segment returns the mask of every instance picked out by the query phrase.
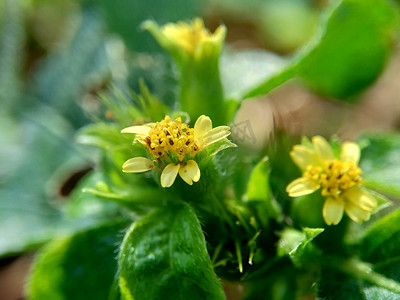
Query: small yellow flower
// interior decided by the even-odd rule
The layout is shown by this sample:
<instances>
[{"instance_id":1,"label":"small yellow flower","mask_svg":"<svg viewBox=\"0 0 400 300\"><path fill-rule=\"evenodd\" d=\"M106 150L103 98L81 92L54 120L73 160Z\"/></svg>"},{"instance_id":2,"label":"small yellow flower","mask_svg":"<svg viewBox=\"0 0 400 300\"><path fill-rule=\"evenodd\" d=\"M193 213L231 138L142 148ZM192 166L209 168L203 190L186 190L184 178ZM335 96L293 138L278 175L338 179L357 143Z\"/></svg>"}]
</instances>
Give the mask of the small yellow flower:
<instances>
[{"instance_id":1,"label":"small yellow flower","mask_svg":"<svg viewBox=\"0 0 400 300\"><path fill-rule=\"evenodd\" d=\"M182 122L180 117L172 121L168 115L160 122L147 124L140 126L133 126L123 129L121 133L132 133L136 134L135 140L141 143L148 151L153 160L142 157L137 157L127 160L123 165L123 172L137 173L159 168L163 169L161 176L161 185L164 187L170 187L174 182L178 174L187 183L191 185L200 179L200 170L197 163L194 159L197 153L203 150L210 145L225 138L230 135L230 128L227 126L220 126L212 129L212 122L209 117L202 115L196 121L194 128L191 128Z\"/></svg>"},{"instance_id":2,"label":"small yellow flower","mask_svg":"<svg viewBox=\"0 0 400 300\"><path fill-rule=\"evenodd\" d=\"M222 46L223 41L226 33L226 28L222 25L217 28L213 34L205 27L203 20L199 18L195 18L194 20L187 22L168 23L160 27L154 22L150 20L146 21L142 24L142 28L150 31L153 36L154 36L161 46L171 52L176 59L175 55L187 54L192 57L199 57L211 51L217 50L216 52L219 56L219 50ZM177 54L176 51L181 53Z\"/></svg>"},{"instance_id":3,"label":"small yellow flower","mask_svg":"<svg viewBox=\"0 0 400 300\"><path fill-rule=\"evenodd\" d=\"M165 24L162 28L162 32L166 37L172 41L177 45L189 53L193 54L199 45L206 42L215 40L219 40L221 35L224 35L225 29L220 26L213 34L205 28L203 20L199 18L195 18L192 22L188 23L184 22L172 23Z\"/></svg>"},{"instance_id":4,"label":"small yellow flower","mask_svg":"<svg viewBox=\"0 0 400 300\"><path fill-rule=\"evenodd\" d=\"M330 145L323 137L319 136L312 137L312 147L308 147L304 145L295 145L290 154L295 164L303 171L303 175L289 184L286 189L290 197L295 197L309 194L321 188L321 195L326 198L323 207L322 215L327 225L335 225L339 223L343 215L343 210L353 221L361 223L370 219L370 214L377 206L377 202L372 194L361 188L362 182L361 176L362 172L358 165L360 157L360 149L357 144L350 142L346 142L342 144L341 149L340 158L336 158Z\"/></svg>"}]
</instances>

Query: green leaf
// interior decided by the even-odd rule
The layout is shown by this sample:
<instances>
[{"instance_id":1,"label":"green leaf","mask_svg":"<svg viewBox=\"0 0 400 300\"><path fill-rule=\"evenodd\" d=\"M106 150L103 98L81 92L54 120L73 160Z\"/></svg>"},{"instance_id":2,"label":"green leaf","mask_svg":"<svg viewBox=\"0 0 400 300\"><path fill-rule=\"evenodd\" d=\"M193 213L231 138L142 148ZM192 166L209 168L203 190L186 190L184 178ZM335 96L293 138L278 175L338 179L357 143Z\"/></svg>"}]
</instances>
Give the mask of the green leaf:
<instances>
[{"instance_id":1,"label":"green leaf","mask_svg":"<svg viewBox=\"0 0 400 300\"><path fill-rule=\"evenodd\" d=\"M109 299L109 295L113 293L113 286L118 267L116 256L116 252L123 236L120 231L125 228L126 223L114 223L101 226L97 228L81 232L69 237L63 238L59 238L53 241L40 251L34 262L27 291L29 299L34 300L51 299L55 300L84 299Z\"/></svg>"},{"instance_id":2,"label":"green leaf","mask_svg":"<svg viewBox=\"0 0 400 300\"><path fill-rule=\"evenodd\" d=\"M286 60L270 52L259 50L250 50L234 51L230 49L223 52L220 63L221 73L221 77L225 94L228 99L237 97L257 84L274 75L280 70L284 68L286 64Z\"/></svg>"},{"instance_id":3,"label":"green leaf","mask_svg":"<svg viewBox=\"0 0 400 300\"><path fill-rule=\"evenodd\" d=\"M263 222L265 226L268 221L268 218L278 218L281 212L281 208L275 199L274 199L270 190L269 180L269 176L270 168L269 161L267 157L265 157L255 166L251 174L247 187L247 200L250 206L254 206L257 211L259 216Z\"/></svg>"},{"instance_id":4,"label":"green leaf","mask_svg":"<svg viewBox=\"0 0 400 300\"><path fill-rule=\"evenodd\" d=\"M283 256L288 255L296 266L301 266L304 261L311 261L315 260L316 252L317 251L310 243L313 239L325 230L322 228L303 228L302 232L291 228L287 228L280 233L280 239L278 243L278 255Z\"/></svg>"},{"instance_id":5,"label":"green leaf","mask_svg":"<svg viewBox=\"0 0 400 300\"><path fill-rule=\"evenodd\" d=\"M318 283L318 289L317 294L319 300L335 300L339 299L354 300L366 300L365 296L363 295L360 281L349 276L331 269L323 269L321 273L321 277Z\"/></svg>"},{"instance_id":6,"label":"green leaf","mask_svg":"<svg viewBox=\"0 0 400 300\"><path fill-rule=\"evenodd\" d=\"M302 48L291 62L282 70L246 94L243 98L253 97L267 93L274 88L294 77L298 76L303 79L315 90L323 94L340 98L348 97L356 94L370 85L381 72L392 48L394 37L398 31L399 20L397 8L392 2L385 0L339 0L333 2L322 16L319 29L309 43Z\"/></svg>"},{"instance_id":7,"label":"green leaf","mask_svg":"<svg viewBox=\"0 0 400 300\"><path fill-rule=\"evenodd\" d=\"M69 140L72 136L71 128L67 122L53 110L41 106L41 108L31 110L31 115L25 117L20 123L21 146L24 150L15 164L13 173L7 181L3 182L0 187L0 256L18 253L34 247L52 237L56 230L59 230L62 222L62 215L60 210L55 207L54 197L58 192L61 182L55 182L53 177L62 164L75 159L82 159L80 155L70 144ZM53 203L48 199L53 198Z\"/></svg>"},{"instance_id":8,"label":"green leaf","mask_svg":"<svg viewBox=\"0 0 400 300\"><path fill-rule=\"evenodd\" d=\"M120 273L120 286L123 299L149 300L158 299L225 299L221 285L213 272L211 261L207 252L204 236L198 219L190 207L184 203L176 204L170 203L168 207L160 208L142 219L131 227L124 239L119 257Z\"/></svg>"},{"instance_id":9,"label":"green leaf","mask_svg":"<svg viewBox=\"0 0 400 300\"><path fill-rule=\"evenodd\" d=\"M376 222L366 233L360 245L360 250L362 259L373 262L381 262L392 259L396 256L400 256L398 249L400 241L400 209L397 210Z\"/></svg>"},{"instance_id":10,"label":"green leaf","mask_svg":"<svg viewBox=\"0 0 400 300\"><path fill-rule=\"evenodd\" d=\"M400 173L399 169L400 161L400 134L396 133L382 133L378 134L374 134L366 135L361 139L369 143L362 151L360 165L363 172L364 185L369 188L379 190L394 196L400 199Z\"/></svg>"},{"instance_id":11,"label":"green leaf","mask_svg":"<svg viewBox=\"0 0 400 300\"><path fill-rule=\"evenodd\" d=\"M400 284L398 281L400 273L400 266L398 262L389 266L391 272L395 271L396 278L385 273L378 273L385 269L379 267L373 270L371 265L354 258L352 259L345 259L337 257L332 257L326 256L322 262L325 265L321 272L321 278L318 287L318 295L323 299L369 299L374 300L373 296L377 290L381 291L385 294L400 295Z\"/></svg>"}]
</instances>

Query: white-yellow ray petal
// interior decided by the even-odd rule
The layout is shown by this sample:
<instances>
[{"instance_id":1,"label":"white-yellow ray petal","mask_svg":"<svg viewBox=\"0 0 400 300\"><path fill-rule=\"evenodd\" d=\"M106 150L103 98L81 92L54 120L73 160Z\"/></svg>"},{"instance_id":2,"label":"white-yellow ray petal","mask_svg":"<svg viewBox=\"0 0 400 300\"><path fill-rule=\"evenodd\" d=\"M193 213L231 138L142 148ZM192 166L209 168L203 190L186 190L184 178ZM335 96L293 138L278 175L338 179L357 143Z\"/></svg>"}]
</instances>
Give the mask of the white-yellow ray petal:
<instances>
[{"instance_id":1,"label":"white-yellow ray petal","mask_svg":"<svg viewBox=\"0 0 400 300\"><path fill-rule=\"evenodd\" d=\"M368 211L364 210L358 206L353 204L352 202L345 202L345 211L348 216L354 221L361 224L364 220L365 221L369 220L370 216L370 214Z\"/></svg>"},{"instance_id":2,"label":"white-yellow ray petal","mask_svg":"<svg viewBox=\"0 0 400 300\"><path fill-rule=\"evenodd\" d=\"M351 142L344 142L341 147L341 161L354 163L357 164L358 164L360 157L360 150L359 146L355 143Z\"/></svg>"},{"instance_id":3,"label":"white-yellow ray petal","mask_svg":"<svg viewBox=\"0 0 400 300\"><path fill-rule=\"evenodd\" d=\"M342 200L340 199L335 199L331 197L330 197L325 200L323 208L323 217L327 225L337 225L340 221L342 219L344 208L344 204Z\"/></svg>"},{"instance_id":4,"label":"white-yellow ray petal","mask_svg":"<svg viewBox=\"0 0 400 300\"><path fill-rule=\"evenodd\" d=\"M147 125L143 125L139 126L133 126L125 128L121 130L121 133L130 133L142 135L148 135L149 131L151 130L151 126Z\"/></svg>"},{"instance_id":5,"label":"white-yellow ray petal","mask_svg":"<svg viewBox=\"0 0 400 300\"><path fill-rule=\"evenodd\" d=\"M191 185L199 180L201 175L200 170L197 164L194 160L188 160L185 165L181 165L180 169L179 170L179 174L184 181L190 185Z\"/></svg>"},{"instance_id":6,"label":"white-yellow ray petal","mask_svg":"<svg viewBox=\"0 0 400 300\"><path fill-rule=\"evenodd\" d=\"M347 190L343 193L343 197L355 205L366 211L370 211L374 210L377 206L378 205L376 200L374 196L366 191L363 190L358 187L354 187Z\"/></svg>"},{"instance_id":7,"label":"white-yellow ray petal","mask_svg":"<svg viewBox=\"0 0 400 300\"><path fill-rule=\"evenodd\" d=\"M287 186L286 190L291 197L295 197L309 194L315 191L320 188L320 185L315 181L310 178L305 177L301 177L293 181Z\"/></svg>"},{"instance_id":8,"label":"white-yellow ray petal","mask_svg":"<svg viewBox=\"0 0 400 300\"><path fill-rule=\"evenodd\" d=\"M334 159L335 158L332 149L330 145L326 140L326 139L320 136L316 136L312 138L312 143L314 147L315 151L322 162L326 161L330 161Z\"/></svg>"},{"instance_id":9,"label":"white-yellow ray petal","mask_svg":"<svg viewBox=\"0 0 400 300\"><path fill-rule=\"evenodd\" d=\"M305 169L306 171L307 166L318 166L320 163L318 159L317 158L315 151L305 146L301 145L295 145L290 153L290 155L293 161L298 167L304 171Z\"/></svg>"},{"instance_id":10,"label":"white-yellow ray petal","mask_svg":"<svg viewBox=\"0 0 400 300\"><path fill-rule=\"evenodd\" d=\"M211 129L203 138L203 142L205 145L209 145L216 142L221 140L225 138L231 134L229 126L218 126L218 127Z\"/></svg>"},{"instance_id":11,"label":"white-yellow ray petal","mask_svg":"<svg viewBox=\"0 0 400 300\"><path fill-rule=\"evenodd\" d=\"M194 136L196 140L201 140L212 128L212 122L210 118L204 115L201 115L196 121L195 125L194 126Z\"/></svg>"},{"instance_id":12,"label":"white-yellow ray petal","mask_svg":"<svg viewBox=\"0 0 400 300\"><path fill-rule=\"evenodd\" d=\"M164 187L170 187L174 182L178 173L180 166L180 164L176 164L170 163L164 169L161 175L161 186Z\"/></svg>"},{"instance_id":13,"label":"white-yellow ray petal","mask_svg":"<svg viewBox=\"0 0 400 300\"><path fill-rule=\"evenodd\" d=\"M132 173L138 173L148 171L154 169L154 166L153 162L149 159L142 157L136 157L128 160L122 165L123 172Z\"/></svg>"}]
</instances>

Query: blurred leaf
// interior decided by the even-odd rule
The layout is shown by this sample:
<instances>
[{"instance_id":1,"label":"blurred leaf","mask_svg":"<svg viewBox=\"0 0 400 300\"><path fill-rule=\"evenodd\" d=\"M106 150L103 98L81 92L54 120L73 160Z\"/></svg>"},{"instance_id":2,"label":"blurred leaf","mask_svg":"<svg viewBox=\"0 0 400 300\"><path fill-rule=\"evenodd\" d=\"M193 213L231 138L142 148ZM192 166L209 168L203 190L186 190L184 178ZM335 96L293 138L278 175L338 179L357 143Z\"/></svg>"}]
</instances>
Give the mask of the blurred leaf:
<instances>
[{"instance_id":1,"label":"blurred leaf","mask_svg":"<svg viewBox=\"0 0 400 300\"><path fill-rule=\"evenodd\" d=\"M100 172L92 171L79 181L78 185L74 188L68 200L66 207L66 213L69 217L74 218L86 216L102 216L115 217L116 211L118 210L119 206L114 203L100 198L90 193L84 191L85 188L94 186L103 179Z\"/></svg>"},{"instance_id":2,"label":"blurred leaf","mask_svg":"<svg viewBox=\"0 0 400 300\"><path fill-rule=\"evenodd\" d=\"M105 16L109 28L120 35L131 50L142 52L150 52L159 51L160 49L151 37L149 33L140 30L140 26L143 21L150 19L155 21L160 24L179 21L194 17L195 15L199 14L201 3L200 1L192 0L163 1L159 0L144 1L138 0L115 0L113 1L105 0L99 1L91 1L95 4L100 6Z\"/></svg>"},{"instance_id":3,"label":"blurred leaf","mask_svg":"<svg viewBox=\"0 0 400 300\"><path fill-rule=\"evenodd\" d=\"M253 97L264 94L297 75L302 78L314 89L320 93L330 96L341 98L352 96L369 86L381 72L392 48L394 38L398 33L399 18L397 8L392 2L385 0L337 0L330 6L322 17L320 27L310 42L301 49L296 56L284 69L268 79L257 87L247 93L243 98Z\"/></svg>"},{"instance_id":4,"label":"blurred leaf","mask_svg":"<svg viewBox=\"0 0 400 300\"><path fill-rule=\"evenodd\" d=\"M14 175L0 186L0 256L7 255L24 251L51 238L55 232L71 230L71 225L63 224L61 211L57 209L55 199L58 194L58 189L63 182L55 182L57 170L60 170L60 166L68 162L74 164L74 161L81 164L86 160L71 144L73 133L69 124L53 110L45 107L41 107L31 111L20 124L21 128L20 132L23 150L19 161L14 166Z\"/></svg>"},{"instance_id":5,"label":"blurred leaf","mask_svg":"<svg viewBox=\"0 0 400 300\"><path fill-rule=\"evenodd\" d=\"M40 251L34 263L28 287L28 297L33 300L52 299L57 300L68 299L109 299L109 295L113 292L112 288L115 280L118 267L116 257L116 252L122 240L123 235L120 231L125 229L125 223L113 223L85 231L80 232L72 236L65 238L57 238Z\"/></svg>"},{"instance_id":6,"label":"blurred leaf","mask_svg":"<svg viewBox=\"0 0 400 300\"><path fill-rule=\"evenodd\" d=\"M225 299L221 285L213 272L212 264L207 252L204 236L198 219L190 207L185 204L170 204L168 206L160 208L133 225L126 235L121 249L119 261L120 268L120 286L123 299L149 299Z\"/></svg>"},{"instance_id":7,"label":"blurred leaf","mask_svg":"<svg viewBox=\"0 0 400 300\"><path fill-rule=\"evenodd\" d=\"M277 218L280 216L281 210L280 206L274 198L270 190L269 176L270 170L269 160L266 156L255 166L251 174L247 187L247 201L250 206L255 208L264 225L268 224L268 218Z\"/></svg>"},{"instance_id":8,"label":"blurred leaf","mask_svg":"<svg viewBox=\"0 0 400 300\"><path fill-rule=\"evenodd\" d=\"M23 5L20 1L7 0L0 2L0 10L3 16L0 23L0 107L3 112L5 109L16 106L22 88L21 75L23 60L23 49L25 40L24 23Z\"/></svg>"},{"instance_id":9,"label":"blurred leaf","mask_svg":"<svg viewBox=\"0 0 400 300\"><path fill-rule=\"evenodd\" d=\"M372 134L366 135L361 139L368 143L368 146L362 150L360 165L363 172L364 185L369 188L378 190L400 198L400 173L399 169L400 163L400 134L394 133L382 133L378 134Z\"/></svg>"},{"instance_id":10,"label":"blurred leaf","mask_svg":"<svg viewBox=\"0 0 400 300\"><path fill-rule=\"evenodd\" d=\"M366 233L360 246L361 255L362 259L373 262L379 262L390 261L396 258L400 259L400 254L398 248L400 241L400 209L397 210L381 219L376 222Z\"/></svg>"},{"instance_id":11,"label":"blurred leaf","mask_svg":"<svg viewBox=\"0 0 400 300\"><path fill-rule=\"evenodd\" d=\"M105 47L105 30L101 15L97 13L94 9L83 9L82 22L70 44L65 48L50 54L39 66L33 75L34 79L31 86L32 93L39 99L49 104L58 110L71 121L74 126L78 127L84 124L84 115L81 100L85 91L87 91L91 84L99 84L108 74L109 59Z\"/></svg>"},{"instance_id":12,"label":"blurred leaf","mask_svg":"<svg viewBox=\"0 0 400 300\"><path fill-rule=\"evenodd\" d=\"M318 290L317 294L319 300L335 300L339 299L354 300L366 300L365 296L362 291L360 281L342 273L329 269L323 269L321 273L321 277L318 283Z\"/></svg>"},{"instance_id":13,"label":"blurred leaf","mask_svg":"<svg viewBox=\"0 0 400 300\"><path fill-rule=\"evenodd\" d=\"M318 286L318 293L319 299L350 299L375 300L378 293L380 295L379 299L397 299L400 295L400 282L398 281L400 277L400 263L392 261L389 266L390 272L383 272L388 266L380 264L372 270L373 266L360 261L356 259L340 259L333 257L325 257L324 264L329 267L322 269L321 276Z\"/></svg>"},{"instance_id":14,"label":"blurred leaf","mask_svg":"<svg viewBox=\"0 0 400 300\"><path fill-rule=\"evenodd\" d=\"M225 93L225 97L229 99L236 98L251 88L255 85L272 76L286 65L286 60L279 56L270 52L259 50L249 50L235 51L228 49L222 53L220 61L221 77Z\"/></svg>"}]
</instances>

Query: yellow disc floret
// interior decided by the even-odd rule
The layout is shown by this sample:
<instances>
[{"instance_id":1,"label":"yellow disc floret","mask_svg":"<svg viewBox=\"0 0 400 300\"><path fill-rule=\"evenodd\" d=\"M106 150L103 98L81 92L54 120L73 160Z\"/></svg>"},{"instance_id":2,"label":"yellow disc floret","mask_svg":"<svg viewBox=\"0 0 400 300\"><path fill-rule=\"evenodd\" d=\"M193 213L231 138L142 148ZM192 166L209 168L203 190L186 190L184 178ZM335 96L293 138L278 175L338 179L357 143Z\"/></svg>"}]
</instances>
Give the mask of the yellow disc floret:
<instances>
[{"instance_id":1,"label":"yellow disc floret","mask_svg":"<svg viewBox=\"0 0 400 300\"><path fill-rule=\"evenodd\" d=\"M323 164L323 168L319 166L308 166L306 170L303 174L303 176L311 179L319 183L321 187L321 195L325 197L332 197L337 198L346 190L353 187L361 184L362 180L361 176L362 172L360 168L356 164L352 162L345 162L335 159L331 161L325 161Z\"/></svg>"},{"instance_id":2,"label":"yellow disc floret","mask_svg":"<svg viewBox=\"0 0 400 300\"><path fill-rule=\"evenodd\" d=\"M201 150L199 145L194 141L194 129L189 127L182 122L181 118L177 118L174 122L168 115L161 122L157 122L154 127L150 130L146 139L146 144L151 154L157 158L163 158L168 157L170 151L176 155L181 162L188 153L192 158Z\"/></svg>"}]
</instances>

